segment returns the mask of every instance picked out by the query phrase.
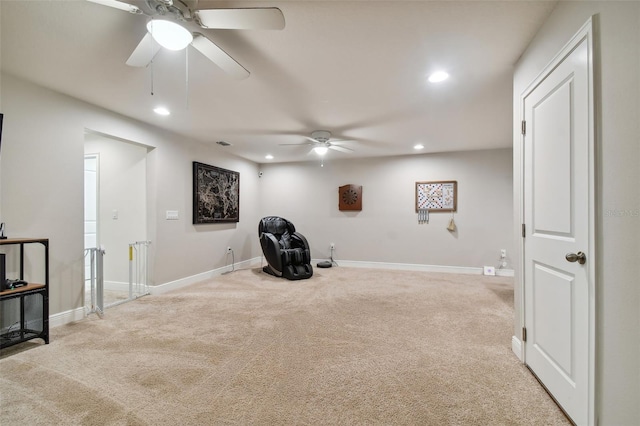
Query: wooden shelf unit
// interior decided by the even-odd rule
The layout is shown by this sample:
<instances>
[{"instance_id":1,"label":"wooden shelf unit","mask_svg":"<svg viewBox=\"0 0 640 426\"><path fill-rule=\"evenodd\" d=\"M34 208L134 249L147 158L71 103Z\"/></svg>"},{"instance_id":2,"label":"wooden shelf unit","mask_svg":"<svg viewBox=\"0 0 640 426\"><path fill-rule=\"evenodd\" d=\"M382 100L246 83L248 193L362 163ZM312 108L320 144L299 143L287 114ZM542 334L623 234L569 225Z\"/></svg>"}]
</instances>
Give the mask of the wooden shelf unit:
<instances>
[{"instance_id":1,"label":"wooden shelf unit","mask_svg":"<svg viewBox=\"0 0 640 426\"><path fill-rule=\"evenodd\" d=\"M0 335L0 349L8 347L31 339L40 338L44 340L45 344L49 343L49 239L23 238L11 238L9 239L0 239L0 246L9 245L19 245L19 250L20 270L19 279L24 280L24 248L25 244L42 244L44 248L45 284L33 283L29 283L25 286L0 292L0 305L4 305L7 301L14 299L19 299L19 328L12 330L12 326L10 327ZM41 326L37 329L28 329L25 319L25 298L41 296L42 312L42 321ZM2 306L2 311L4 311L4 306Z\"/></svg>"}]
</instances>

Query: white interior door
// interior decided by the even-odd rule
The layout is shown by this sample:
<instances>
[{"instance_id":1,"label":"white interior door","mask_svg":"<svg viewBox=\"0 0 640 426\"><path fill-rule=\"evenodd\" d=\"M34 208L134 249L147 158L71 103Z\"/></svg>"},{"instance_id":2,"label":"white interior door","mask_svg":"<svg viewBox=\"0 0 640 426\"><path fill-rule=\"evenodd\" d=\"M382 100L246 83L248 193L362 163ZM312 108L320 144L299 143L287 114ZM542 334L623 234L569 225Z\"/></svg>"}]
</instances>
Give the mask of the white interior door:
<instances>
[{"instance_id":1,"label":"white interior door","mask_svg":"<svg viewBox=\"0 0 640 426\"><path fill-rule=\"evenodd\" d=\"M593 127L591 116L592 109L590 37L584 36L568 46L524 97L524 218L526 229L524 241L524 284L526 337L525 348L525 362L576 424L582 425L590 423L590 366L593 360L590 300L593 296L589 268L594 260L592 249L593 238L591 225L593 188L591 160Z\"/></svg>"}]
</instances>

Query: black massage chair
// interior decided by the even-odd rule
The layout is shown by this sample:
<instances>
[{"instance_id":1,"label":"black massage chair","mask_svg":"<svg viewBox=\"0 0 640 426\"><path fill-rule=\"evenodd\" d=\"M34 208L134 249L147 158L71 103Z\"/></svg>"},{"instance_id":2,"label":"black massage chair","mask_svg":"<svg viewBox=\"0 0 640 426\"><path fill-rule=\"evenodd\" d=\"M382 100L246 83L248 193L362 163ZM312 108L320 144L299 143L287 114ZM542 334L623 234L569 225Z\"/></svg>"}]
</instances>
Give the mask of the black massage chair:
<instances>
[{"instance_id":1,"label":"black massage chair","mask_svg":"<svg viewBox=\"0 0 640 426\"><path fill-rule=\"evenodd\" d=\"M272 275L286 278L290 280L297 280L310 278L313 274L313 270L311 264L310 248L306 239L301 233L296 232L294 225L286 219L275 216L269 216L261 219L258 228L258 232L263 253L267 261L268 265L263 267L263 271Z\"/></svg>"}]
</instances>

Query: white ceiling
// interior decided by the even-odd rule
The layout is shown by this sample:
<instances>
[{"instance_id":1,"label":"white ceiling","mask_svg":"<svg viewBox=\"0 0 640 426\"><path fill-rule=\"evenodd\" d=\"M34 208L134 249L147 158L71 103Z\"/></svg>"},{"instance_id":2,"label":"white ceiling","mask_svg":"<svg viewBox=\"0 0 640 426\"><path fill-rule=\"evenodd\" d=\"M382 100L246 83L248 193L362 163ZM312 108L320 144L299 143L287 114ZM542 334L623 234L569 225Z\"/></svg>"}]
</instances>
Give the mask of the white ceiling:
<instances>
[{"instance_id":1,"label":"white ceiling","mask_svg":"<svg viewBox=\"0 0 640 426\"><path fill-rule=\"evenodd\" d=\"M102 107L207 143L225 140L233 145L223 150L262 164L267 153L274 155L274 162L316 160L308 155L309 147L283 146L279 144L304 143L312 130L330 130L335 138L355 140L348 145L355 153L330 152L325 159L412 154L414 143L424 143L426 153L505 147L511 146L513 66L556 3L549 1L223 1L199 0L198 9L222 7L280 7L287 24L283 31L207 30L201 31L252 73L247 80L234 80L190 47L182 52L159 51L153 66L153 97L151 93L152 68L132 68L124 63L145 33L146 18L82 0L64 1L1 1L1 65L3 71ZM427 83L425 78L435 69L446 69L452 78L438 85ZM151 111L157 103L170 107L172 115L162 118Z\"/></svg>"}]
</instances>

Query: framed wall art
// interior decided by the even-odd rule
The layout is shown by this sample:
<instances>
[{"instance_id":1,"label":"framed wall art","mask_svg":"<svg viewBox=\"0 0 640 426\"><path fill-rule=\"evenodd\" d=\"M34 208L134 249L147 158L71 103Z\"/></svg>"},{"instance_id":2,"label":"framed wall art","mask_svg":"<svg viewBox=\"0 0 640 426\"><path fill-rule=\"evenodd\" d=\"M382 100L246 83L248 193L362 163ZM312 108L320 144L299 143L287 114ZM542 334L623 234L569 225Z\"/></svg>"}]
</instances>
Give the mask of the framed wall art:
<instances>
[{"instance_id":1,"label":"framed wall art","mask_svg":"<svg viewBox=\"0 0 640 426\"><path fill-rule=\"evenodd\" d=\"M226 222L239 222L239 193L240 179L239 172L232 171L217 167L197 162L193 162L193 224L223 223Z\"/></svg>"},{"instance_id":2,"label":"framed wall art","mask_svg":"<svg viewBox=\"0 0 640 426\"><path fill-rule=\"evenodd\" d=\"M457 212L457 181L432 181L430 182L416 182L415 193L416 207L416 211L422 211L426 210L430 212Z\"/></svg>"}]
</instances>

